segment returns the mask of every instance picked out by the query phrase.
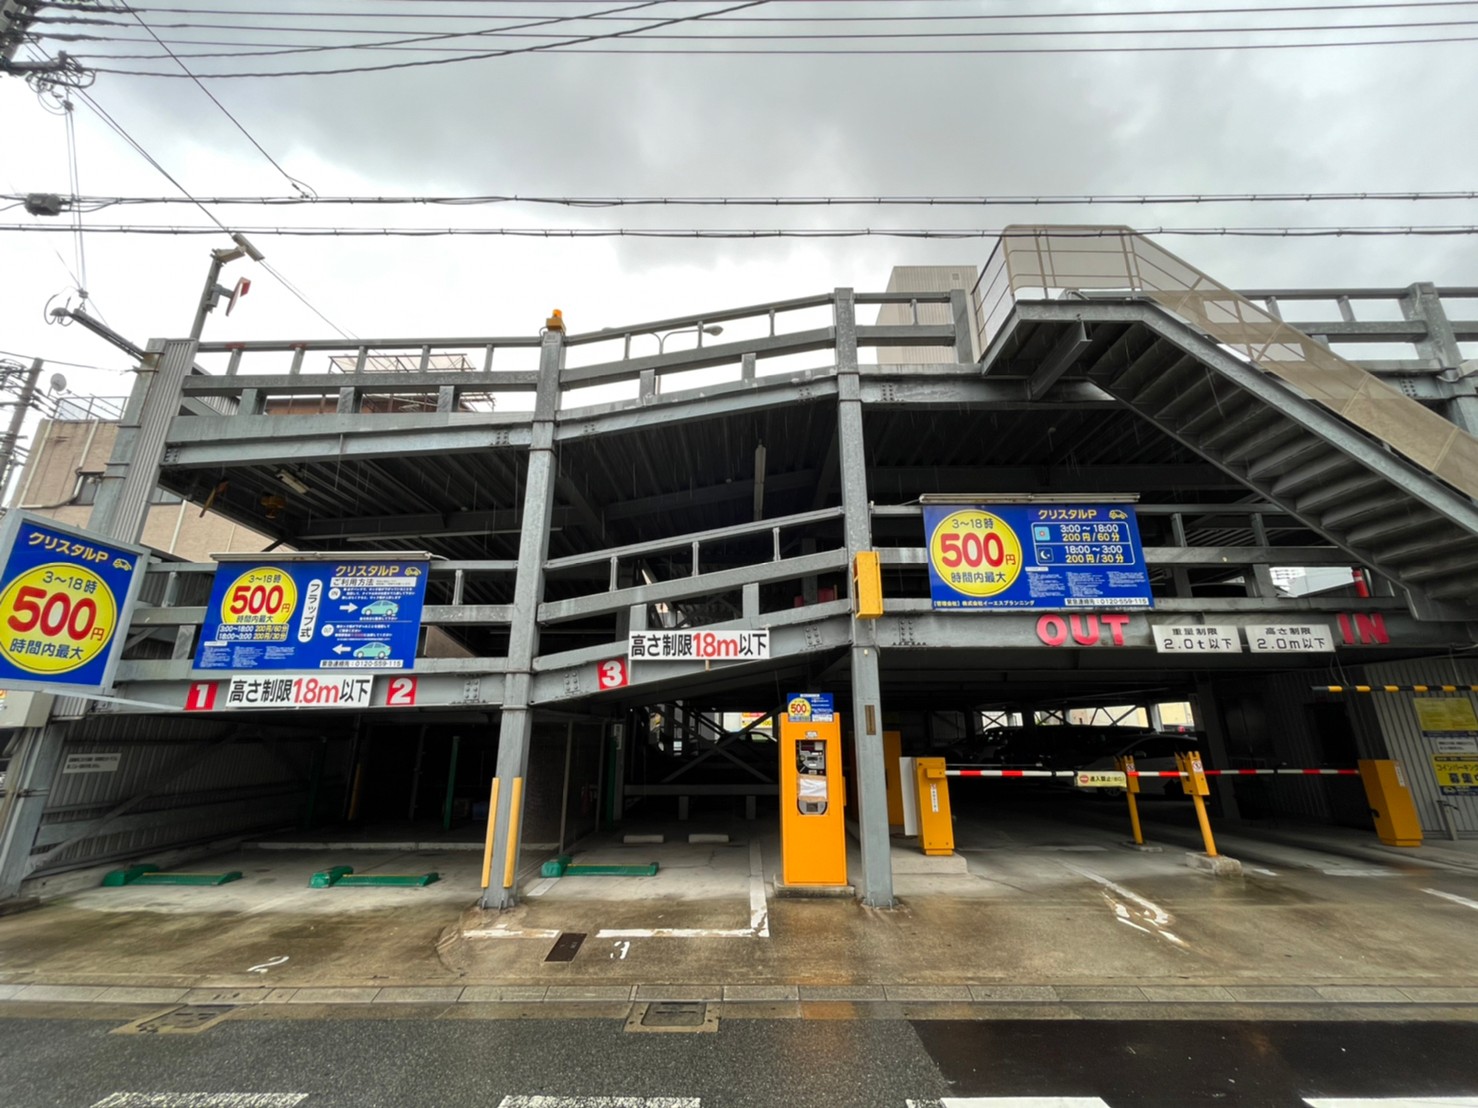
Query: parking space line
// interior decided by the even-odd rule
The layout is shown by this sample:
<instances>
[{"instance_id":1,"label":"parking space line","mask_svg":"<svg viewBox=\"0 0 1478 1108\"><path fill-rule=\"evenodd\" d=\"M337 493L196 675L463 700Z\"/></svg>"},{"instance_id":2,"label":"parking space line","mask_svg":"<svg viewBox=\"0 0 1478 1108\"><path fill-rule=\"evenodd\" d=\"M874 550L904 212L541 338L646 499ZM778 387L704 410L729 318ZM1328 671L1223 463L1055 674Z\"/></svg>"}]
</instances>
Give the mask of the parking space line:
<instances>
[{"instance_id":1,"label":"parking space line","mask_svg":"<svg viewBox=\"0 0 1478 1108\"><path fill-rule=\"evenodd\" d=\"M178 1093L116 1092L96 1103L91 1108L293 1108L308 1097L308 1093L257 1093L235 1092L207 1093L200 1092Z\"/></svg>"},{"instance_id":2,"label":"parking space line","mask_svg":"<svg viewBox=\"0 0 1478 1108\"><path fill-rule=\"evenodd\" d=\"M1478 902L1461 896L1434 889L1427 888L1422 890L1423 892L1473 909L1478 910Z\"/></svg>"}]
</instances>

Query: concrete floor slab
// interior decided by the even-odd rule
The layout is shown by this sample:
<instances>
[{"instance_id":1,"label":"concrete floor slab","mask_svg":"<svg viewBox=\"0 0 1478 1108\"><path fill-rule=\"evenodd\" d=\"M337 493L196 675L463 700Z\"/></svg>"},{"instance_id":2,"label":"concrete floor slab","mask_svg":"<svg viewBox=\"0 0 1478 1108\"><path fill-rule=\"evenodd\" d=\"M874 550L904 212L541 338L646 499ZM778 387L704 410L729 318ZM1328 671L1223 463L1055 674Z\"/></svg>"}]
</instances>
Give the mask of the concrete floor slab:
<instances>
[{"instance_id":1,"label":"concrete floor slab","mask_svg":"<svg viewBox=\"0 0 1478 1108\"><path fill-rule=\"evenodd\" d=\"M41 1001L64 1002L98 1002L106 989L102 987L85 986L36 984L22 987L15 995L14 999L35 1002Z\"/></svg>"},{"instance_id":2,"label":"concrete floor slab","mask_svg":"<svg viewBox=\"0 0 1478 1108\"><path fill-rule=\"evenodd\" d=\"M724 988L720 985L641 984L636 987L633 999L637 1001L688 1001L717 1002L724 999Z\"/></svg>"},{"instance_id":3,"label":"concrete floor slab","mask_svg":"<svg viewBox=\"0 0 1478 1108\"><path fill-rule=\"evenodd\" d=\"M377 1004L396 1003L412 1003L457 1002L464 988L454 986L391 986L383 988L374 996L373 1003Z\"/></svg>"}]
</instances>

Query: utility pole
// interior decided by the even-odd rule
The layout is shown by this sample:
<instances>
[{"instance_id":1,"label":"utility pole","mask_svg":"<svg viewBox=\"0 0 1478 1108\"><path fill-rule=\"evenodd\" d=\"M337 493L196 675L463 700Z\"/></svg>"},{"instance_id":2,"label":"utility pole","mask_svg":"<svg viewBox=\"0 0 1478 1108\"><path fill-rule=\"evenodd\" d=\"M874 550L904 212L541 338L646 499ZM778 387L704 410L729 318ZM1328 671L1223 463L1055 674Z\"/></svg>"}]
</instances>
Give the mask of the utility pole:
<instances>
[{"instance_id":1,"label":"utility pole","mask_svg":"<svg viewBox=\"0 0 1478 1108\"><path fill-rule=\"evenodd\" d=\"M27 373L19 393L8 429L0 440L0 495L6 488L15 459L22 426L33 402L38 381L44 363L42 359L36 357Z\"/></svg>"},{"instance_id":2,"label":"utility pole","mask_svg":"<svg viewBox=\"0 0 1478 1108\"><path fill-rule=\"evenodd\" d=\"M0 62L9 63L20 45L25 41L28 30L35 17L38 4L33 0L0 0Z\"/></svg>"}]
</instances>

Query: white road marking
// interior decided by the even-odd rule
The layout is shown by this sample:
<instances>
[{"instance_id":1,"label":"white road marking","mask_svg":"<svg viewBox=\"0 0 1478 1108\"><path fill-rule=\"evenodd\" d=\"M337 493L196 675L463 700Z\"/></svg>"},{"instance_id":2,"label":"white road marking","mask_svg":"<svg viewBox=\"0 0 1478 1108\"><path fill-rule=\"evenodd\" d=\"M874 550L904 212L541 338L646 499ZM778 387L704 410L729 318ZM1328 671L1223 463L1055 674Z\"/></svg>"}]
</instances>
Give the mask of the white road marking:
<instances>
[{"instance_id":1,"label":"white road marking","mask_svg":"<svg viewBox=\"0 0 1478 1108\"><path fill-rule=\"evenodd\" d=\"M244 1093L240 1092L212 1093L165 1093L117 1092L96 1103L91 1108L292 1108L307 1098L307 1093Z\"/></svg>"},{"instance_id":2,"label":"white road marking","mask_svg":"<svg viewBox=\"0 0 1478 1108\"><path fill-rule=\"evenodd\" d=\"M750 912L750 926L746 928L723 929L711 928L653 928L601 929L596 934L596 938L619 940L662 938L769 938L768 908L765 890L761 850L758 842L752 842L750 848L750 881L749 890Z\"/></svg>"},{"instance_id":3,"label":"white road marking","mask_svg":"<svg viewBox=\"0 0 1478 1108\"><path fill-rule=\"evenodd\" d=\"M1347 877L1376 878L1401 876L1397 871L1386 869L1325 868L1321 871L1326 875L1338 877Z\"/></svg>"},{"instance_id":4,"label":"white road marking","mask_svg":"<svg viewBox=\"0 0 1478 1108\"><path fill-rule=\"evenodd\" d=\"M1396 1096L1377 1098L1304 1098L1304 1103L1312 1108L1386 1108L1478 1108L1478 1097L1463 1096L1453 1097L1431 1096Z\"/></svg>"},{"instance_id":5,"label":"white road marking","mask_svg":"<svg viewBox=\"0 0 1478 1108\"><path fill-rule=\"evenodd\" d=\"M286 963L290 960L289 956L284 955L274 957L260 964L250 967L246 972L265 974L269 969Z\"/></svg>"},{"instance_id":6,"label":"white road marking","mask_svg":"<svg viewBox=\"0 0 1478 1108\"><path fill-rule=\"evenodd\" d=\"M1178 947L1187 948L1186 942L1168 929L1171 919L1170 914L1148 899L1095 872L1063 863L1066 868L1100 885L1139 906L1141 920L1150 925L1148 929L1135 922L1131 911L1124 905L1105 892L1105 898L1111 906L1118 921L1141 931L1147 931L1165 939Z\"/></svg>"},{"instance_id":7,"label":"white road marking","mask_svg":"<svg viewBox=\"0 0 1478 1108\"><path fill-rule=\"evenodd\" d=\"M563 932L547 929L526 929L522 930L499 927L494 928L472 929L461 932L464 938L556 938Z\"/></svg>"},{"instance_id":8,"label":"white road marking","mask_svg":"<svg viewBox=\"0 0 1478 1108\"><path fill-rule=\"evenodd\" d=\"M1034 1097L948 1097L940 1099L922 1100L911 1099L906 1101L908 1108L1108 1108L1107 1102L1097 1097Z\"/></svg>"},{"instance_id":9,"label":"white road marking","mask_svg":"<svg viewBox=\"0 0 1478 1108\"><path fill-rule=\"evenodd\" d=\"M1250 867L1245 867L1248 872L1260 875L1275 877L1279 875L1274 871L1269 869L1258 867Z\"/></svg>"},{"instance_id":10,"label":"white road marking","mask_svg":"<svg viewBox=\"0 0 1478 1108\"><path fill-rule=\"evenodd\" d=\"M1434 889L1427 888L1421 891L1429 894L1473 909L1478 910L1478 901L1471 900L1457 895Z\"/></svg>"},{"instance_id":11,"label":"white road marking","mask_svg":"<svg viewBox=\"0 0 1478 1108\"><path fill-rule=\"evenodd\" d=\"M732 929L677 928L654 928L652 929L602 929L595 934L597 938L623 939L662 938L754 937L756 933L752 928Z\"/></svg>"},{"instance_id":12,"label":"white road marking","mask_svg":"<svg viewBox=\"0 0 1478 1108\"><path fill-rule=\"evenodd\" d=\"M534 1095L530 1096L505 1096L499 1103L498 1108L701 1108L701 1099L694 1097L619 1097Z\"/></svg>"},{"instance_id":13,"label":"white road marking","mask_svg":"<svg viewBox=\"0 0 1478 1108\"><path fill-rule=\"evenodd\" d=\"M557 880L556 878L543 878L528 888L524 895L531 898L541 896L553 888Z\"/></svg>"},{"instance_id":14,"label":"white road marking","mask_svg":"<svg viewBox=\"0 0 1478 1108\"><path fill-rule=\"evenodd\" d=\"M617 941L613 944L616 949L611 956L614 959L625 960L629 952L631 944L630 941Z\"/></svg>"},{"instance_id":15,"label":"white road marking","mask_svg":"<svg viewBox=\"0 0 1478 1108\"><path fill-rule=\"evenodd\" d=\"M769 938L768 911L764 882L763 867L760 844L755 840L750 847L750 888L751 928L758 937Z\"/></svg>"}]
</instances>

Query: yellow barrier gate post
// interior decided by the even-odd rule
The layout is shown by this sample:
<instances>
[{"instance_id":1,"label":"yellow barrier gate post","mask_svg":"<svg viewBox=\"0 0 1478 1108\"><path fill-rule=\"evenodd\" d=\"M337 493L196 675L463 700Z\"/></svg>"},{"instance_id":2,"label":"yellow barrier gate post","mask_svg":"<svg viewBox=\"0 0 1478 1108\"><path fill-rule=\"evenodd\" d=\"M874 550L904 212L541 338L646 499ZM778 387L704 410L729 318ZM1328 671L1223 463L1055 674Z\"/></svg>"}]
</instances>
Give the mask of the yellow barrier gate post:
<instances>
[{"instance_id":1,"label":"yellow barrier gate post","mask_svg":"<svg viewBox=\"0 0 1478 1108\"><path fill-rule=\"evenodd\" d=\"M1125 792L1134 844L1142 846L1144 842L1137 805L1137 795L1140 790L1138 777L1135 773L1133 757L1125 754L1116 759L1119 770L1125 774Z\"/></svg>"},{"instance_id":2,"label":"yellow barrier gate post","mask_svg":"<svg viewBox=\"0 0 1478 1108\"><path fill-rule=\"evenodd\" d=\"M946 760L941 757L916 758L915 769L919 819L919 845L926 856L952 856L954 852L953 826L949 799Z\"/></svg>"},{"instance_id":3,"label":"yellow barrier gate post","mask_svg":"<svg viewBox=\"0 0 1478 1108\"><path fill-rule=\"evenodd\" d=\"M1188 864L1208 870L1218 876L1241 875L1241 864L1237 860L1218 855L1205 805L1205 798L1209 796L1210 790L1200 755L1196 750L1175 753L1177 765L1183 775L1181 779L1183 790L1192 800L1205 847L1205 853L1200 855L1191 853L1186 856Z\"/></svg>"}]
</instances>

